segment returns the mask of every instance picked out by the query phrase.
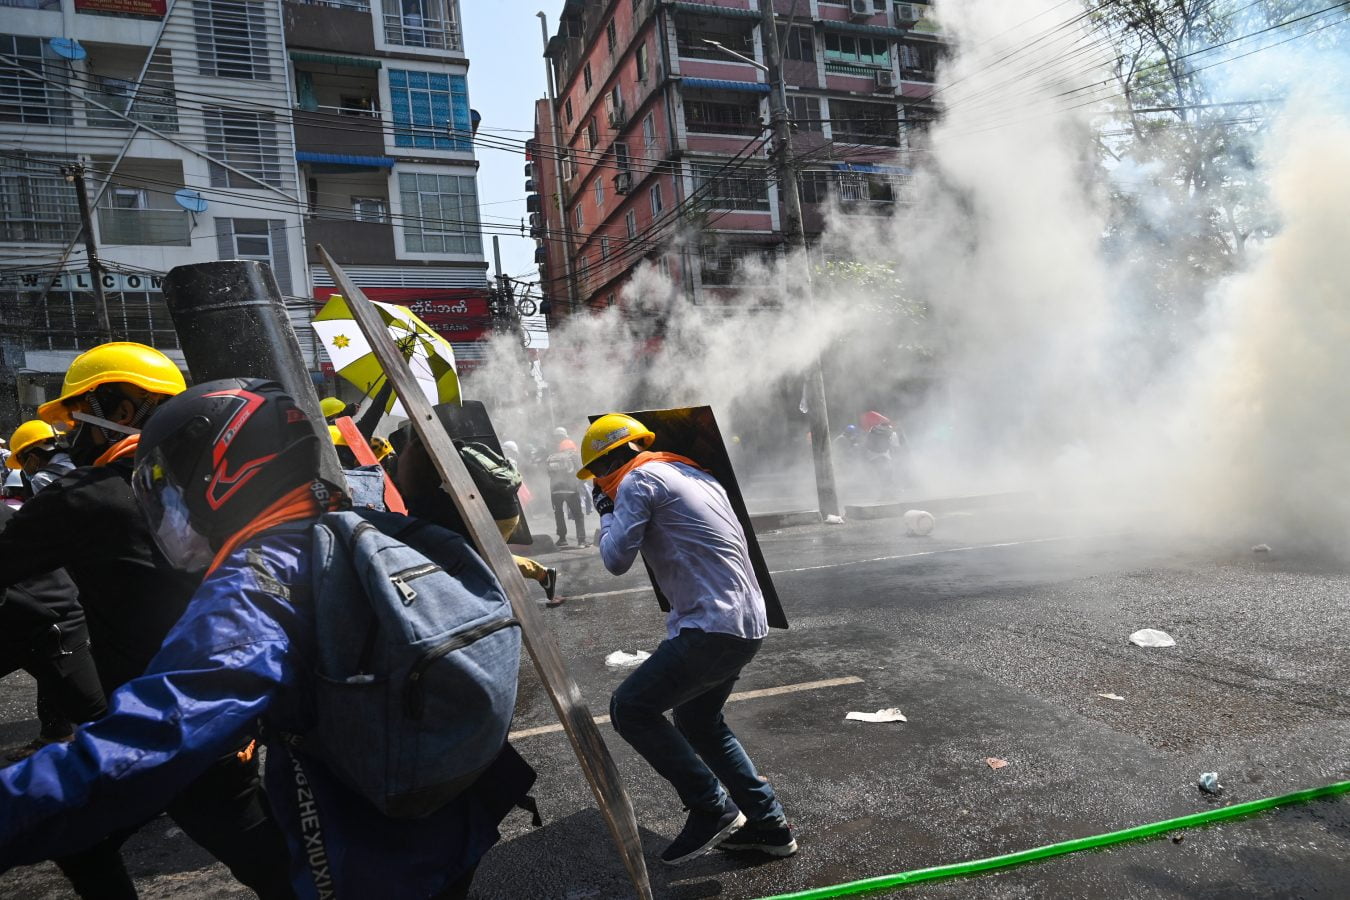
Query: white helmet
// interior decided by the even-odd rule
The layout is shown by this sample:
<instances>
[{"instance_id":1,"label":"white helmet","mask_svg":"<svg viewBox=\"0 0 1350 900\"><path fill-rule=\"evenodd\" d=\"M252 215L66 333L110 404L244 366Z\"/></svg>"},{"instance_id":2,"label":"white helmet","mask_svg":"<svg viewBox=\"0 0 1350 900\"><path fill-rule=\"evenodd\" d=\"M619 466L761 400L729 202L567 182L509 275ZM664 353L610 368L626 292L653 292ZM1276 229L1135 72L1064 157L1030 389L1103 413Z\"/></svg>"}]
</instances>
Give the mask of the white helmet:
<instances>
[{"instance_id":1,"label":"white helmet","mask_svg":"<svg viewBox=\"0 0 1350 900\"><path fill-rule=\"evenodd\" d=\"M10 470L5 479L3 486L6 489L22 488L24 485L23 475L21 471L17 470Z\"/></svg>"},{"instance_id":2,"label":"white helmet","mask_svg":"<svg viewBox=\"0 0 1350 900\"><path fill-rule=\"evenodd\" d=\"M517 443L508 439L501 444L503 453L508 454L518 454L519 450Z\"/></svg>"},{"instance_id":3,"label":"white helmet","mask_svg":"<svg viewBox=\"0 0 1350 900\"><path fill-rule=\"evenodd\" d=\"M570 436L566 428L560 426L553 429L553 436L556 438L566 438Z\"/></svg>"}]
</instances>

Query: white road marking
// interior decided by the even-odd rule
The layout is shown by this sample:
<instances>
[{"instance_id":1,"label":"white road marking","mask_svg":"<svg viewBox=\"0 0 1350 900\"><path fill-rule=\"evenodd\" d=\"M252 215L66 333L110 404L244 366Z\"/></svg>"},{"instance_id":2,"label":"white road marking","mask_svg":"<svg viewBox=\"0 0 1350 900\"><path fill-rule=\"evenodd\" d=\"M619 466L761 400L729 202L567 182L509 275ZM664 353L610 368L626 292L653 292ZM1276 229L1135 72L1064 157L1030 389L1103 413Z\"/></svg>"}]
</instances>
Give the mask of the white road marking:
<instances>
[{"instance_id":1,"label":"white road marking","mask_svg":"<svg viewBox=\"0 0 1350 900\"><path fill-rule=\"evenodd\" d=\"M733 693L728 698L728 702L735 702L852 684L862 683L863 679L856 676L843 677ZM518 740L539 735L561 732L564 728L560 723L512 731L507 737L511 740ZM594 721L598 726L610 722L608 715L594 717Z\"/></svg>"},{"instance_id":2,"label":"white road marking","mask_svg":"<svg viewBox=\"0 0 1350 900\"><path fill-rule=\"evenodd\" d=\"M1011 547L1069 540L1073 536L1066 535L1045 538L977 545L973 545L864 559L812 566L772 570L771 574L775 575L824 570L855 565L890 561L979 550ZM650 586L641 587L602 592L586 593L566 596L566 600L580 600L636 594L651 593Z\"/></svg>"}]
</instances>

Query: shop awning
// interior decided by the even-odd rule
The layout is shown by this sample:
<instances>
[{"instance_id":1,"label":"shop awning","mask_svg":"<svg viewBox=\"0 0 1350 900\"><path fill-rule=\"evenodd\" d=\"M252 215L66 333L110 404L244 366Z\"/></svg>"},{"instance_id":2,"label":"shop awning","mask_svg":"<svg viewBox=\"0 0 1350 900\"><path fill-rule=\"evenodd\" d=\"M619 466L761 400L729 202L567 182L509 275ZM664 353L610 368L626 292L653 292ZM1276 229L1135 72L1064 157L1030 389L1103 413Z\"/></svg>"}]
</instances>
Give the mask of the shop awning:
<instances>
[{"instance_id":1,"label":"shop awning","mask_svg":"<svg viewBox=\"0 0 1350 900\"><path fill-rule=\"evenodd\" d=\"M684 77L681 84L686 87L702 89L740 91L745 92L765 94L770 93L770 86L764 83L702 78Z\"/></svg>"},{"instance_id":2,"label":"shop awning","mask_svg":"<svg viewBox=\"0 0 1350 900\"><path fill-rule=\"evenodd\" d=\"M382 65L381 60L375 59L298 51L293 50L289 52L289 57L292 61L335 65L356 68L380 69Z\"/></svg>"},{"instance_id":3,"label":"shop awning","mask_svg":"<svg viewBox=\"0 0 1350 900\"><path fill-rule=\"evenodd\" d=\"M686 13L704 16L728 18L760 19L762 14L756 9L749 9L729 8L711 4L687 2L677 2L673 4L673 9L678 13Z\"/></svg>"},{"instance_id":4,"label":"shop awning","mask_svg":"<svg viewBox=\"0 0 1350 900\"><path fill-rule=\"evenodd\" d=\"M862 163L836 163L833 167L836 171L845 172L853 172L874 174L911 175L913 170L904 167Z\"/></svg>"},{"instance_id":5,"label":"shop awning","mask_svg":"<svg viewBox=\"0 0 1350 900\"><path fill-rule=\"evenodd\" d=\"M842 33L852 33L883 37L902 38L907 36L908 32L893 27L861 24L834 20L817 20L824 30Z\"/></svg>"},{"instance_id":6,"label":"shop awning","mask_svg":"<svg viewBox=\"0 0 1350 900\"><path fill-rule=\"evenodd\" d=\"M297 161L306 163L347 167L378 168L389 169L395 165L395 158L380 156L365 156L321 153L309 151L296 151L295 156Z\"/></svg>"}]
</instances>

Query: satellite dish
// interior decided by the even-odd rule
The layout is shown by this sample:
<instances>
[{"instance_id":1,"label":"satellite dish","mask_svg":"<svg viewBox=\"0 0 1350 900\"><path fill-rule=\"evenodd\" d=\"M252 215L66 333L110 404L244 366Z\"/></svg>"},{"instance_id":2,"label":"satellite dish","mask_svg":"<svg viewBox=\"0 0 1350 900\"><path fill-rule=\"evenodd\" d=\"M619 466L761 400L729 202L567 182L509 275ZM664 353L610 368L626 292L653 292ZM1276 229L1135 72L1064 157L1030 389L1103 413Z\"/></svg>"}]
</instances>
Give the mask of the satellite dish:
<instances>
[{"instance_id":1,"label":"satellite dish","mask_svg":"<svg viewBox=\"0 0 1350 900\"><path fill-rule=\"evenodd\" d=\"M68 60L76 61L84 59L87 55L87 51L77 40L63 37L56 37L49 40L49 46L55 54Z\"/></svg>"},{"instance_id":2,"label":"satellite dish","mask_svg":"<svg viewBox=\"0 0 1350 900\"><path fill-rule=\"evenodd\" d=\"M183 208L194 213L204 212L208 207L208 202L204 199L199 191L187 188L182 188L175 192L174 199Z\"/></svg>"}]
</instances>

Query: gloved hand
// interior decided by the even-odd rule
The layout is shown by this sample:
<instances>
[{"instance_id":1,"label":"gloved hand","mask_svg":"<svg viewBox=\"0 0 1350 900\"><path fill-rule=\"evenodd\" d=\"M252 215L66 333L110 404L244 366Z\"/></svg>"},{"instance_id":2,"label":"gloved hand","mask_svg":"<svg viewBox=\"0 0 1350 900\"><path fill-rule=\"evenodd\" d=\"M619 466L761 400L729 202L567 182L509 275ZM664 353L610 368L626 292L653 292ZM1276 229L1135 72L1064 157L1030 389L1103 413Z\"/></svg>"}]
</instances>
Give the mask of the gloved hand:
<instances>
[{"instance_id":1,"label":"gloved hand","mask_svg":"<svg viewBox=\"0 0 1350 900\"><path fill-rule=\"evenodd\" d=\"M592 496L596 512L602 517L613 513L615 508L613 500L597 485L594 485L592 489Z\"/></svg>"}]
</instances>

